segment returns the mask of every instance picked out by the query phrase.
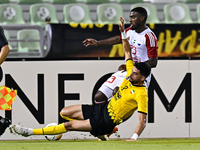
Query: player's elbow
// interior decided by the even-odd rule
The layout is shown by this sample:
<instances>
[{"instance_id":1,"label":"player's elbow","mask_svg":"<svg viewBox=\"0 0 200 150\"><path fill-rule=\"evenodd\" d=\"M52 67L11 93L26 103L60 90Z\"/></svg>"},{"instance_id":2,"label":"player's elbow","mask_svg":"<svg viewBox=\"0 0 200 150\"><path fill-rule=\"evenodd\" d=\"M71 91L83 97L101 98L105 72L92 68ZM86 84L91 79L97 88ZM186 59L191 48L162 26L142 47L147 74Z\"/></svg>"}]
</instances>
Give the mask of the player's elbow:
<instances>
[{"instance_id":1,"label":"player's elbow","mask_svg":"<svg viewBox=\"0 0 200 150\"><path fill-rule=\"evenodd\" d=\"M148 64L149 64L151 68L155 68L157 66L158 58L149 58Z\"/></svg>"},{"instance_id":2,"label":"player's elbow","mask_svg":"<svg viewBox=\"0 0 200 150\"><path fill-rule=\"evenodd\" d=\"M157 64L157 62L155 62L151 64L151 68L156 68Z\"/></svg>"}]
</instances>

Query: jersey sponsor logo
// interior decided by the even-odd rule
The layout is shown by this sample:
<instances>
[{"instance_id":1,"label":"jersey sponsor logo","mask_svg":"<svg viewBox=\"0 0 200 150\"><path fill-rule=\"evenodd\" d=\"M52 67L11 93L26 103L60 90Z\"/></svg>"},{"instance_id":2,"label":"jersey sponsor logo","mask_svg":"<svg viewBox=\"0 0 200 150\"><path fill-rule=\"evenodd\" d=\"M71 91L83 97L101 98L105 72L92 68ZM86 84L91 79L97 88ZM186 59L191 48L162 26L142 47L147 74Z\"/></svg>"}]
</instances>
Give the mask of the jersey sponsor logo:
<instances>
[{"instance_id":1,"label":"jersey sponsor logo","mask_svg":"<svg viewBox=\"0 0 200 150\"><path fill-rule=\"evenodd\" d=\"M127 75L126 80L129 80L130 77L128 76Z\"/></svg>"}]
</instances>

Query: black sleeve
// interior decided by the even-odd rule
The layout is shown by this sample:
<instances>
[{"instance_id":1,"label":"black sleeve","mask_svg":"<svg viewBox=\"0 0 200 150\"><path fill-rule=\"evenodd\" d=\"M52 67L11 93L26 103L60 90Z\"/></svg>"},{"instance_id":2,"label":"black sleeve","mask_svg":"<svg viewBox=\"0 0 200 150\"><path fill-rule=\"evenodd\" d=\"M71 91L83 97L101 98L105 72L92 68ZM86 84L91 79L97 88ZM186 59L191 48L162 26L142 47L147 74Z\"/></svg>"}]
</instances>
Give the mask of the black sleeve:
<instances>
[{"instance_id":1,"label":"black sleeve","mask_svg":"<svg viewBox=\"0 0 200 150\"><path fill-rule=\"evenodd\" d=\"M3 46L8 45L8 42L4 34L4 31L2 27L0 25L0 51Z\"/></svg>"}]
</instances>

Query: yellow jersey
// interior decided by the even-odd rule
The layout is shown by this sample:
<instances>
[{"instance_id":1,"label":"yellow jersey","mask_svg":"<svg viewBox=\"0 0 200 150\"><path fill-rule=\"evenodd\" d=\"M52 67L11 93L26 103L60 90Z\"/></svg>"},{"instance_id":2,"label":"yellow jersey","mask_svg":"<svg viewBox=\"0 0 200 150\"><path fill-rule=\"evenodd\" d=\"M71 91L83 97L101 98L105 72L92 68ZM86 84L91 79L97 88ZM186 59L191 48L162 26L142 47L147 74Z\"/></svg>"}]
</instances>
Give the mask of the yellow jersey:
<instances>
[{"instance_id":1,"label":"yellow jersey","mask_svg":"<svg viewBox=\"0 0 200 150\"><path fill-rule=\"evenodd\" d=\"M146 87L145 86L141 86L131 85L133 84L129 81L129 77L132 72L132 70L134 66L134 64L132 60L127 60L126 65L127 70L127 74L120 87L116 94L115 94L109 102L107 107L108 109L109 115L115 124L119 124L121 123L130 117L134 112L134 111L138 109L138 113L139 112L146 114L148 113L147 108L148 99Z\"/></svg>"}]
</instances>

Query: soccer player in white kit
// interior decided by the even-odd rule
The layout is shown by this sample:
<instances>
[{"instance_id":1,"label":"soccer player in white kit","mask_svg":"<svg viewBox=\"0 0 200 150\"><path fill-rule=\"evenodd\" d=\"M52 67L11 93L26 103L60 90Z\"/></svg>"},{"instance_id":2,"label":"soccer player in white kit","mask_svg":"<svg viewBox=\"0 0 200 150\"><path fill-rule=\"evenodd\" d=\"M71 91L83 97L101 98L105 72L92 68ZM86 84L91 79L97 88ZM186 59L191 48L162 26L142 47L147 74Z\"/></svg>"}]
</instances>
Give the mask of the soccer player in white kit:
<instances>
[{"instance_id":1,"label":"soccer player in white kit","mask_svg":"<svg viewBox=\"0 0 200 150\"><path fill-rule=\"evenodd\" d=\"M158 53L157 49L158 49L157 39L155 35L147 25L146 27L147 11L142 7L136 7L130 11L129 19L130 25L130 27L126 29L126 36L130 44L132 53L132 58L134 62L146 62L152 68L156 67L158 58ZM122 82L126 74L125 66L124 64L119 67L117 72L116 72L109 78L108 78L106 82L104 82L97 92L95 96L95 103L100 103L104 102L112 97L118 89ZM86 47L90 45L98 46L101 45L110 45L117 44L121 43L121 36L117 36L107 39L98 41L94 39L89 38L84 41L83 42ZM151 73L147 79L146 77L145 84L147 88L148 88L151 78Z\"/></svg>"}]
</instances>

